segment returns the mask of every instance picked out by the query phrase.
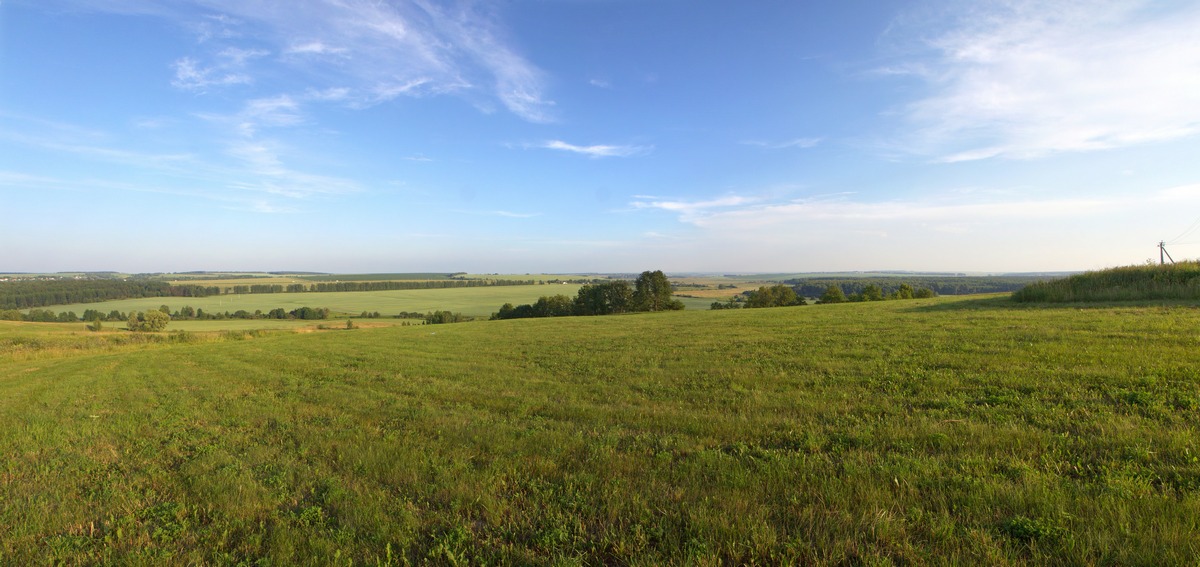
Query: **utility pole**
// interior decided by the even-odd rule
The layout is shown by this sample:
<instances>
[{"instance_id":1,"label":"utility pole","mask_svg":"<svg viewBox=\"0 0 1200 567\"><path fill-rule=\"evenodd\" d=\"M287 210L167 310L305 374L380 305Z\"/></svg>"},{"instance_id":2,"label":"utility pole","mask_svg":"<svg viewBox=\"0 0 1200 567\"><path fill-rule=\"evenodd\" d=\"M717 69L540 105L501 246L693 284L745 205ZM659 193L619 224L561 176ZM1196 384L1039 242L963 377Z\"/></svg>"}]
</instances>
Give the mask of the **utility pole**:
<instances>
[{"instance_id":1,"label":"utility pole","mask_svg":"<svg viewBox=\"0 0 1200 567\"><path fill-rule=\"evenodd\" d=\"M1165 259L1170 259L1173 265L1175 262L1165 248L1165 241L1160 241L1158 246L1160 249L1160 265L1165 263Z\"/></svg>"}]
</instances>

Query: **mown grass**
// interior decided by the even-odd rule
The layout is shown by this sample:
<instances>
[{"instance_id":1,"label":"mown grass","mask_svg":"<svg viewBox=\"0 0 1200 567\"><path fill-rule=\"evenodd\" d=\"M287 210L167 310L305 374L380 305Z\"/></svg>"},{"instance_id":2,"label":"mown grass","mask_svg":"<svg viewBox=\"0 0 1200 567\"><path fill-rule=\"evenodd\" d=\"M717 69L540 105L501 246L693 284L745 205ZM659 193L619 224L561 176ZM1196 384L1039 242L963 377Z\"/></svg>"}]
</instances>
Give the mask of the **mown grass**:
<instances>
[{"instance_id":1,"label":"mown grass","mask_svg":"<svg viewBox=\"0 0 1200 567\"><path fill-rule=\"evenodd\" d=\"M954 298L772 309L504 321L307 334L278 334L197 344L150 343L130 352L85 351L51 360L0 360L0 534L0 563L259 564L1098 564L1191 565L1200 559L1200 435L1199 309L1181 306L1023 308L1001 297L987 300Z\"/></svg>"},{"instance_id":2,"label":"mown grass","mask_svg":"<svg viewBox=\"0 0 1200 567\"><path fill-rule=\"evenodd\" d=\"M1185 261L1179 263L1154 265L1150 264L1112 268L1078 274L1069 277L1030 284L1012 294L1012 298L1019 302L1095 302L1160 300L1200 300L1200 261Z\"/></svg>"}]
</instances>

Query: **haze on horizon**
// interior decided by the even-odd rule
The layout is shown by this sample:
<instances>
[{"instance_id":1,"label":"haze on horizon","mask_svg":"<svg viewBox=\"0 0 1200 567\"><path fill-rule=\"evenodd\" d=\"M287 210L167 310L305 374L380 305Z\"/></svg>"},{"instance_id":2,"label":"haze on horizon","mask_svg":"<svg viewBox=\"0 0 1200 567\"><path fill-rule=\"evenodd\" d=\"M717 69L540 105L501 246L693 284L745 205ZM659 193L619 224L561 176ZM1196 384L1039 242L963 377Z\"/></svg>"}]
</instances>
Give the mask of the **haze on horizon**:
<instances>
[{"instance_id":1,"label":"haze on horizon","mask_svg":"<svg viewBox=\"0 0 1200 567\"><path fill-rule=\"evenodd\" d=\"M680 0L551 2L311 0L289 5L263 0L93 0L2 0L0 15L0 272L255 270L296 270L344 273L462 271L478 273L679 272L808 272L874 270L1013 272L1084 270L1155 260L1162 239L1175 259L1200 257L1200 7L1186 1L939 1L731 4Z\"/></svg>"}]
</instances>

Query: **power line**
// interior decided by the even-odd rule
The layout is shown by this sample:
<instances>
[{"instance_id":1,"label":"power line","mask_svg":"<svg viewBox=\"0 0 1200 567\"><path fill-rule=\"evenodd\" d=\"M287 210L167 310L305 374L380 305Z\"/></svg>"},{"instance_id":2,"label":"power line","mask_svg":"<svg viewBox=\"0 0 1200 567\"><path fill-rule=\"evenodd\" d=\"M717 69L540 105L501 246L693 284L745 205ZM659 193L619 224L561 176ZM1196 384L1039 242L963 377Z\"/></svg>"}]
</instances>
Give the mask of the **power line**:
<instances>
[{"instance_id":1,"label":"power line","mask_svg":"<svg viewBox=\"0 0 1200 567\"><path fill-rule=\"evenodd\" d=\"M1172 244L1177 244L1179 240L1188 235L1200 227L1200 218L1197 218L1187 229L1180 234L1174 238L1163 242L1168 242Z\"/></svg>"}]
</instances>

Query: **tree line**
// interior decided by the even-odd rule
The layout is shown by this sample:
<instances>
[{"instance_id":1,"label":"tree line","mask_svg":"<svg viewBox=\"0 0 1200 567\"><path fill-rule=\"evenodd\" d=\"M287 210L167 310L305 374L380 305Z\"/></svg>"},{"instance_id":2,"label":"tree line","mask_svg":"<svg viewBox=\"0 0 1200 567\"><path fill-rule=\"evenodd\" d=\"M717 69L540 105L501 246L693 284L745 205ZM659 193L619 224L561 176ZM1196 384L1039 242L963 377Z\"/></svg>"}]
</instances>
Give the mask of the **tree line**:
<instances>
[{"instance_id":1,"label":"tree line","mask_svg":"<svg viewBox=\"0 0 1200 567\"><path fill-rule=\"evenodd\" d=\"M888 292L873 282L862 287L860 291L847 295L839 285L829 284L819 295L816 304L930 298L938 295L930 288L916 288L905 282ZM709 308L713 310L747 308L778 307L808 305L805 297L797 292L797 287L781 284L772 286L763 286L758 289L730 299L724 302L713 302Z\"/></svg>"},{"instance_id":2,"label":"tree line","mask_svg":"<svg viewBox=\"0 0 1200 567\"><path fill-rule=\"evenodd\" d=\"M17 280L8 282L0 282L0 309L14 309L21 310L46 306L79 303L91 303L115 300L151 297L204 297L220 294L220 288L215 286L185 285L172 285L166 282L138 280L56 280L44 281Z\"/></svg>"},{"instance_id":3,"label":"tree line","mask_svg":"<svg viewBox=\"0 0 1200 567\"><path fill-rule=\"evenodd\" d=\"M786 280L782 283L791 284L801 297L819 297L831 284L840 287L847 296L861 293L869 286L879 287L885 296L894 292L902 285L908 285L915 289L926 288L938 295L956 295L1007 292L1015 291L1040 278L1035 276L944 276L882 277L863 278L802 278Z\"/></svg>"},{"instance_id":4,"label":"tree line","mask_svg":"<svg viewBox=\"0 0 1200 567\"><path fill-rule=\"evenodd\" d=\"M540 297L534 304L515 305L506 302L490 319L494 320L545 317L604 315L634 312L645 312L675 310L683 310L683 304L672 298L673 288L667 276L660 270L642 272L631 286L628 281L618 280L582 285L574 298L562 294Z\"/></svg>"},{"instance_id":5,"label":"tree line","mask_svg":"<svg viewBox=\"0 0 1200 567\"><path fill-rule=\"evenodd\" d=\"M885 292L884 287L874 284L868 284L859 291L847 295L839 285L829 284L816 303L820 304L873 301L933 298L938 294L929 288L915 288L907 283L902 283L893 290Z\"/></svg>"}]
</instances>

